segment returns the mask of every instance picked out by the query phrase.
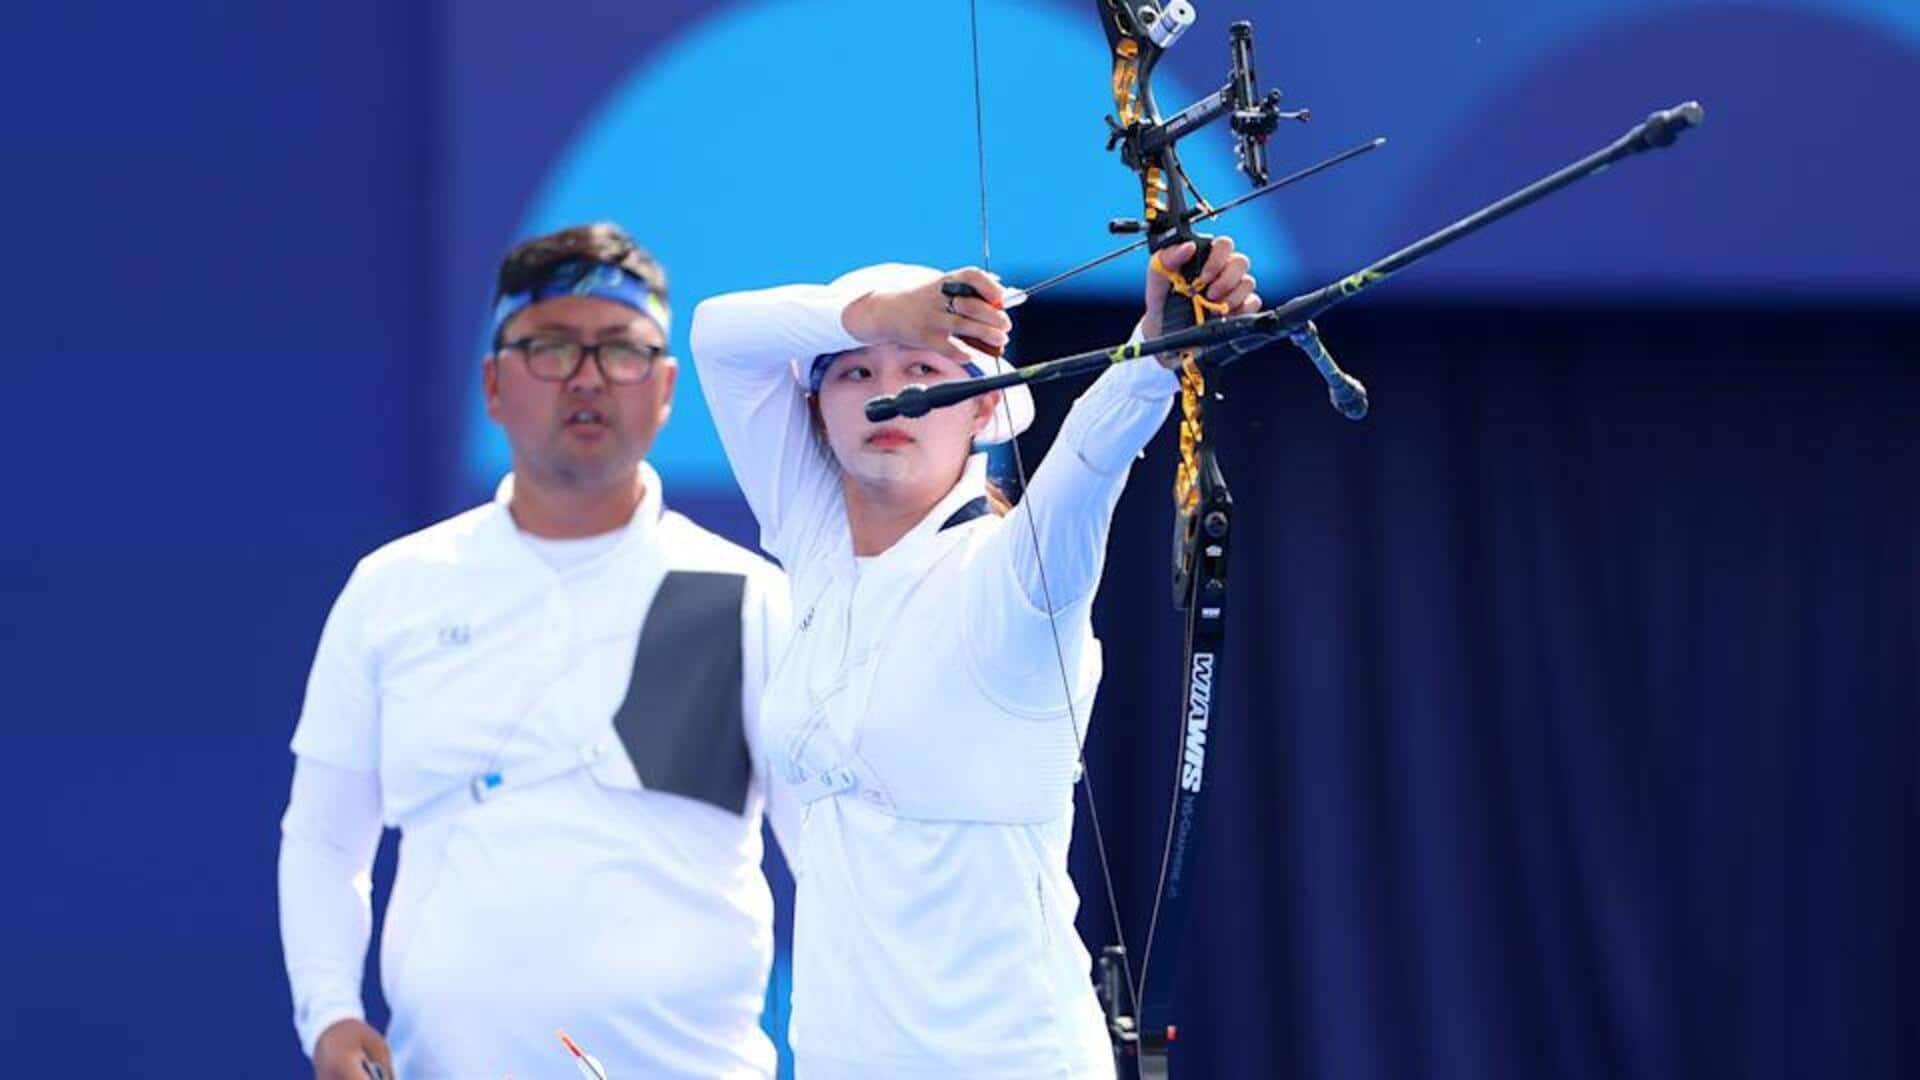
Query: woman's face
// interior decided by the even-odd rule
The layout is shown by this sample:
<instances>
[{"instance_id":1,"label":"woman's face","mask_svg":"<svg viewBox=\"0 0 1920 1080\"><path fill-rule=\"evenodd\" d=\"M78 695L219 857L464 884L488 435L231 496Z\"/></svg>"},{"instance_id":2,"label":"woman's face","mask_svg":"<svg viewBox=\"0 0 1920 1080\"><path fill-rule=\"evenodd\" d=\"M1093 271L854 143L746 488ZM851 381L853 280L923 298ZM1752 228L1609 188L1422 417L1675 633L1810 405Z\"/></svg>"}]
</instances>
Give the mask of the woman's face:
<instances>
[{"instance_id":1,"label":"woman's face","mask_svg":"<svg viewBox=\"0 0 1920 1080\"><path fill-rule=\"evenodd\" d=\"M927 385L969 377L963 365L936 353L889 344L869 346L839 355L825 372L817 399L829 446L851 483L899 499L936 501L956 482L972 449L972 438L986 427L1002 395L996 392L913 419L899 418L877 423L866 420L863 405L873 397L892 394L913 383Z\"/></svg>"}]
</instances>

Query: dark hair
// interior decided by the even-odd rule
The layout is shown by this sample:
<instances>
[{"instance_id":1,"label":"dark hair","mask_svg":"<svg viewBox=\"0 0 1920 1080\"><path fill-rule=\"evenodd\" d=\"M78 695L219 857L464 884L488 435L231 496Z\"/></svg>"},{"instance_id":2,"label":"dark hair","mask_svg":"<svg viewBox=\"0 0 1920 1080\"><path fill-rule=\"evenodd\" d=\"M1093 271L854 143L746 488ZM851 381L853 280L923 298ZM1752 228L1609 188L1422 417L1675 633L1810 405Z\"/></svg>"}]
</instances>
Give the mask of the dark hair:
<instances>
[{"instance_id":1,"label":"dark hair","mask_svg":"<svg viewBox=\"0 0 1920 1080\"><path fill-rule=\"evenodd\" d=\"M665 301L668 297L667 275L663 266L635 242L621 226L607 221L576 226L524 241L505 254L498 270L495 299L532 288L547 276L555 265L578 260L618 267L639 278Z\"/></svg>"}]
</instances>

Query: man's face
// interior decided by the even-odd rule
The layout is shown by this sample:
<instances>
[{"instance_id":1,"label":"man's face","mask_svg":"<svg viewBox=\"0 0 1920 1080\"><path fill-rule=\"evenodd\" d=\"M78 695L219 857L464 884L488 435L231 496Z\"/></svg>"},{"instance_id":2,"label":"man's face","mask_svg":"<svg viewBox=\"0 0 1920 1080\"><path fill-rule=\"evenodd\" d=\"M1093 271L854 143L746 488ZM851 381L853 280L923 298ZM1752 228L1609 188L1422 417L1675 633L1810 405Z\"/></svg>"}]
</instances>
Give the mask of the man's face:
<instances>
[{"instance_id":1,"label":"man's face","mask_svg":"<svg viewBox=\"0 0 1920 1080\"><path fill-rule=\"evenodd\" d=\"M645 380L635 384L610 383L593 357L585 357L569 378L552 382L534 376L528 350L504 345L485 361L483 375L488 414L503 427L513 451L516 472L533 473L538 481L557 487L590 489L622 483L648 451L669 415L677 363L662 351ZM503 342L535 341L533 348L568 343L592 345L623 344L646 350L667 345L660 328L649 318L624 305L593 297L562 297L536 303L515 316L500 334Z\"/></svg>"},{"instance_id":2,"label":"man's face","mask_svg":"<svg viewBox=\"0 0 1920 1080\"><path fill-rule=\"evenodd\" d=\"M838 356L826 371L818 395L818 405L829 444L844 473L857 484L890 489L910 497L943 494L958 477L971 450L972 438L987 425L1000 396L997 392L913 419L900 418L879 423L867 421L863 404L872 397L892 394L909 385L938 383L968 377L965 367L936 353L889 344L864 347Z\"/></svg>"}]
</instances>

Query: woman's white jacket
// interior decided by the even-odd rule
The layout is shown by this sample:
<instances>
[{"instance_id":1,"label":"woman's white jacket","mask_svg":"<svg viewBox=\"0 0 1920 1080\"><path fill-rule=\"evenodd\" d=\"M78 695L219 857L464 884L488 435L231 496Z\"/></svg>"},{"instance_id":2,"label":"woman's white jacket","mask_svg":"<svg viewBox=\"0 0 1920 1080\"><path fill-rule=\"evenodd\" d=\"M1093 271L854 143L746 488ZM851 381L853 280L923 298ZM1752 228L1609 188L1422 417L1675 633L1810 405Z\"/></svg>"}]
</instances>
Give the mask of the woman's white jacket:
<instances>
[{"instance_id":1,"label":"woman's white jacket","mask_svg":"<svg viewBox=\"0 0 1920 1080\"><path fill-rule=\"evenodd\" d=\"M793 376L816 356L859 347L840 321L854 295L825 286L793 286L717 297L698 306L691 334L698 378L739 483L760 524L762 545L784 564L793 587L793 643L772 671L760 714L773 782L788 785L805 805L799 837L791 1040L802 1077L1085 1077L1112 1073L1103 1019L1091 991L1088 956L1073 927L1078 898L1066 869L1078 756L1102 666L1090 619L1112 513L1133 459L1166 417L1178 380L1151 360L1113 367L1076 402L1018 508L1006 516L967 514L985 491L984 455L974 455L952 492L898 543L872 558L854 557L837 466L812 427L803 390Z\"/></svg>"}]
</instances>

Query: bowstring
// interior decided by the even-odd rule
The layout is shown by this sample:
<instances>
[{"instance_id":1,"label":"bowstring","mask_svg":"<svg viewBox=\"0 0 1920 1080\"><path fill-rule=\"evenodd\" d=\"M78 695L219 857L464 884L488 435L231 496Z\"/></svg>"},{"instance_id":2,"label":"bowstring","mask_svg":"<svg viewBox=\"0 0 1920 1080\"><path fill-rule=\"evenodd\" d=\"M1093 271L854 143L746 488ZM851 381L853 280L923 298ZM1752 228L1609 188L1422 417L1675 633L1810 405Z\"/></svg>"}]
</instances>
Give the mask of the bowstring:
<instances>
[{"instance_id":1,"label":"bowstring","mask_svg":"<svg viewBox=\"0 0 1920 1080\"><path fill-rule=\"evenodd\" d=\"M1140 988L1135 982L1120 915L1109 857L1097 808L1093 779L1086 763L1083 732L1075 708L1072 682L1066 667L1063 647L1037 529L1028 497L1029 482L1017 436L1008 439L1021 489L1016 512L1024 517L1032 546L1063 693L1063 699L1074 734L1079 781L1085 792L1087 808L1114 933L1121 944L1121 960L1130 1013L1138 1023ZM991 273L991 261L984 135L984 113L977 6L979 0L969 0L969 13L983 261L982 270ZM1002 392L1000 406L1009 433L1013 431L1013 416L1009 396Z\"/></svg>"}]
</instances>

